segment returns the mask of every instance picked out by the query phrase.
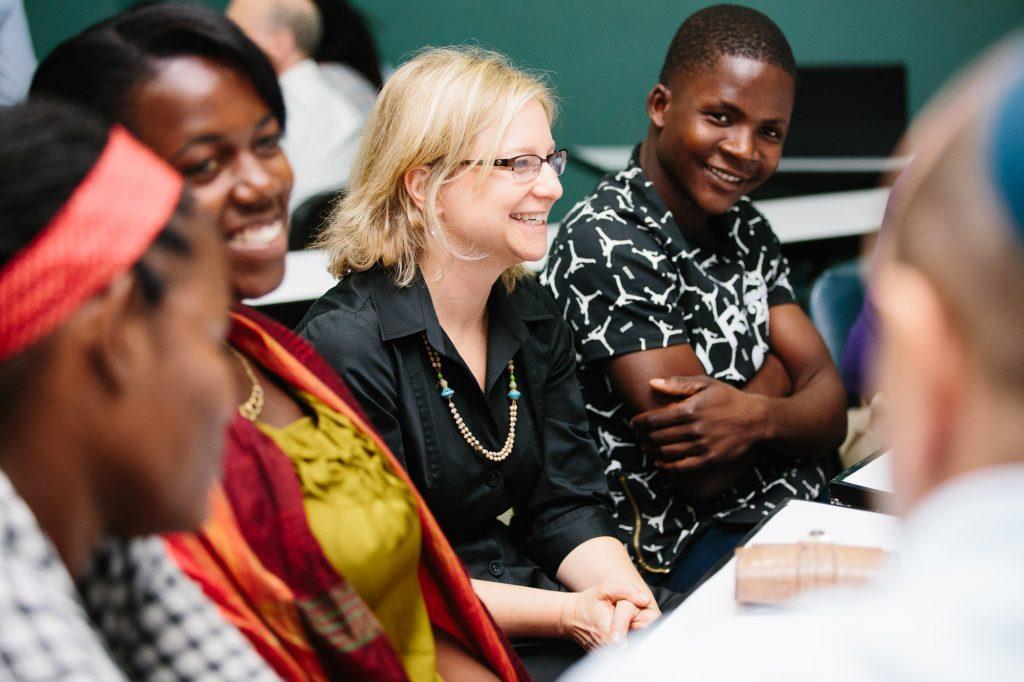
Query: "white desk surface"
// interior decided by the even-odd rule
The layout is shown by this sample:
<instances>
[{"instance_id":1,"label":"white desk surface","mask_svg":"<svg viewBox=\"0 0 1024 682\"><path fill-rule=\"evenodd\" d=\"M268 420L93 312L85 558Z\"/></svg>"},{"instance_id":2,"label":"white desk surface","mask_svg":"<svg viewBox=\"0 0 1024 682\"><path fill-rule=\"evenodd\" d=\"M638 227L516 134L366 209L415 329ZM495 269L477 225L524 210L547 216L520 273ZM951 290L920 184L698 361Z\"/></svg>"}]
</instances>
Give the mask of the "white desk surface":
<instances>
[{"instance_id":1,"label":"white desk surface","mask_svg":"<svg viewBox=\"0 0 1024 682\"><path fill-rule=\"evenodd\" d=\"M860 236L876 231L881 224L890 188L874 188L759 201L754 204L766 217L781 242L788 243L811 241L841 237Z\"/></svg>"},{"instance_id":2,"label":"white desk surface","mask_svg":"<svg viewBox=\"0 0 1024 682\"><path fill-rule=\"evenodd\" d=\"M781 159L777 172L823 173L880 173L901 170L908 161L907 157L785 157ZM577 145L572 148L569 159L576 157L585 163L607 173L625 167L634 145Z\"/></svg>"},{"instance_id":3,"label":"white desk surface","mask_svg":"<svg viewBox=\"0 0 1024 682\"><path fill-rule=\"evenodd\" d=\"M335 278L327 272L327 252L319 250L294 251L287 253L284 280L276 290L260 298L244 301L248 305L264 305L312 300L316 299L336 284Z\"/></svg>"},{"instance_id":4,"label":"white desk surface","mask_svg":"<svg viewBox=\"0 0 1024 682\"><path fill-rule=\"evenodd\" d=\"M889 188L876 188L760 201L755 205L766 216L782 244L861 235L875 231L880 225L889 192ZM287 253L284 281L278 289L259 299L246 301L249 305L265 305L317 299L337 282L326 270L327 256L320 249ZM536 271L542 270L545 258L525 265ZM550 224L548 231L548 244L552 241L558 228L557 224Z\"/></svg>"},{"instance_id":5,"label":"white desk surface","mask_svg":"<svg viewBox=\"0 0 1024 682\"><path fill-rule=\"evenodd\" d=\"M886 452L843 479L843 482L856 485L872 490L888 493L894 493L892 477L892 456L890 450Z\"/></svg>"},{"instance_id":6,"label":"white desk surface","mask_svg":"<svg viewBox=\"0 0 1024 682\"><path fill-rule=\"evenodd\" d=\"M880 547L889 550L895 549L898 535L898 519L892 516L808 501L791 500L764 525L747 544L796 542L805 539L810 531L818 529L826 531L829 540L838 544ZM682 633L697 626L707 617L770 618L777 610L741 606L735 602L735 557L692 593L677 609L667 616L652 637L672 636L672 630Z\"/></svg>"}]
</instances>

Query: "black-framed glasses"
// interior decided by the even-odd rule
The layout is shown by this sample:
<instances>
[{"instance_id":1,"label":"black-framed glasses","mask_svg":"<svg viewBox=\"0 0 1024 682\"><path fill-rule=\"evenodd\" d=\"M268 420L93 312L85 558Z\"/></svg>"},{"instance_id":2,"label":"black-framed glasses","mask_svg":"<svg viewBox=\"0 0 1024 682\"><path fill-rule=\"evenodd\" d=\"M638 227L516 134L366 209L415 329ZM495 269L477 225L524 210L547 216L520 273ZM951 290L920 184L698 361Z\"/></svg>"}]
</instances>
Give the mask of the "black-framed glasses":
<instances>
[{"instance_id":1,"label":"black-framed glasses","mask_svg":"<svg viewBox=\"0 0 1024 682\"><path fill-rule=\"evenodd\" d=\"M529 182L537 177L544 162L548 163L557 176L562 176L567 163L567 149L562 148L544 157L532 154L526 154L504 159L495 159L493 163L494 167L512 170L515 182ZM484 165L484 162L470 160L462 162L465 164Z\"/></svg>"}]
</instances>

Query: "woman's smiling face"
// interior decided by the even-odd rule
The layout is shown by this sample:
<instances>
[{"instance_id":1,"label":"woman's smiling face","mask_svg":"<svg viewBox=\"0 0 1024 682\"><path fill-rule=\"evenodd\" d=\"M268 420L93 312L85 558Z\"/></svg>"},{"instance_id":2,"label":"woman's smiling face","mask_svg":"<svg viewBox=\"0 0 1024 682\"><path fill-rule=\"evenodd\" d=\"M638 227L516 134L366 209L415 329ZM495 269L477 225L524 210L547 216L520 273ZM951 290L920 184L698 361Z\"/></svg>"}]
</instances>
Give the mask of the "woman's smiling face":
<instances>
[{"instance_id":1,"label":"woman's smiling face","mask_svg":"<svg viewBox=\"0 0 1024 682\"><path fill-rule=\"evenodd\" d=\"M547 247L547 218L552 206L563 193L557 174L546 161L536 177L527 181L518 181L511 169L494 167L481 185L477 187L478 171L471 171L460 176L442 191L440 199L441 217L453 248L465 255L481 255L493 262L498 270L543 257ZM530 154L544 158L556 150L547 113L538 100L534 99L527 102L511 121L499 146L498 159ZM480 144L493 139L497 131L489 129L479 135Z\"/></svg>"},{"instance_id":2,"label":"woman's smiling face","mask_svg":"<svg viewBox=\"0 0 1024 682\"><path fill-rule=\"evenodd\" d=\"M130 109L136 135L183 174L200 209L214 216L227 244L232 288L236 299L255 298L274 290L283 278L289 226L288 201L292 186L292 170L279 144L282 131L279 122L245 76L228 66L202 57L190 56L163 59L155 77L145 82L134 94Z\"/></svg>"}]
</instances>

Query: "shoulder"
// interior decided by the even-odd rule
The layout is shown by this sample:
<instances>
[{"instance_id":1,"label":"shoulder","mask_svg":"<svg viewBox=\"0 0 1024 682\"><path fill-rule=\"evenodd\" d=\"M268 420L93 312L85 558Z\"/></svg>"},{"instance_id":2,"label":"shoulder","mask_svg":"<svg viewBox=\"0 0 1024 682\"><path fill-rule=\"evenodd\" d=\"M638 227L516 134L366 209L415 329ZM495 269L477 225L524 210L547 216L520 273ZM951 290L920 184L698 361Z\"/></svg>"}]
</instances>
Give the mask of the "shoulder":
<instances>
[{"instance_id":1,"label":"shoulder","mask_svg":"<svg viewBox=\"0 0 1024 682\"><path fill-rule=\"evenodd\" d=\"M616 236L631 235L640 230L644 230L645 222L644 214L647 208L643 199L641 190L634 175L639 172L639 168L628 168L613 174L606 175L591 193L576 203L562 221L558 237L584 239L589 236L596 240L598 236L594 229L599 227L607 234L612 234Z\"/></svg>"},{"instance_id":2,"label":"shoulder","mask_svg":"<svg viewBox=\"0 0 1024 682\"><path fill-rule=\"evenodd\" d=\"M311 307L297 327L297 332L302 333L319 319L326 317L332 320L369 324L373 324L378 321L376 308L371 295L371 283L374 277L374 270L347 274L333 287L321 296Z\"/></svg>"},{"instance_id":3,"label":"shoulder","mask_svg":"<svg viewBox=\"0 0 1024 682\"><path fill-rule=\"evenodd\" d=\"M542 320L546 319L550 315L558 316L557 304L536 276L529 274L517 280L515 288L510 297L519 303L519 308L527 321L532 317Z\"/></svg>"},{"instance_id":4,"label":"shoulder","mask_svg":"<svg viewBox=\"0 0 1024 682\"><path fill-rule=\"evenodd\" d=\"M323 354L330 359L329 349L361 348L369 345L380 346L379 315L370 291L378 273L374 270L347 274L337 284L314 303L296 328L297 333L308 340Z\"/></svg>"},{"instance_id":5,"label":"shoulder","mask_svg":"<svg viewBox=\"0 0 1024 682\"><path fill-rule=\"evenodd\" d=\"M730 209L730 213L734 213L740 221L737 225L740 235L750 238L759 243L766 242L778 243L778 239L765 215L760 211L749 197L744 196Z\"/></svg>"}]
</instances>

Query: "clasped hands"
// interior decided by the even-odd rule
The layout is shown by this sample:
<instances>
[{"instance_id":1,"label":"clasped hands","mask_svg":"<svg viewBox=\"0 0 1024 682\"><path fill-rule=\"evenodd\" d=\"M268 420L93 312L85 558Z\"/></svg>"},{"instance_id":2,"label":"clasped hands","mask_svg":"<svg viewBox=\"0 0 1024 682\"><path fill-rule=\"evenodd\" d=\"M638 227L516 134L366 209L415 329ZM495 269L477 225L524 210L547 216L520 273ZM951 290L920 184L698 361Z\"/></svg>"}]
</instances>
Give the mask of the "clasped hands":
<instances>
[{"instance_id":1,"label":"clasped hands","mask_svg":"<svg viewBox=\"0 0 1024 682\"><path fill-rule=\"evenodd\" d=\"M678 399L665 406L638 414L631 421L639 445L644 452L653 457L657 468L680 473L697 471L712 465L725 465L736 461L762 438L767 410L764 397L742 391L724 382L705 376L676 376L649 381L651 388L662 395Z\"/></svg>"},{"instance_id":2,"label":"clasped hands","mask_svg":"<svg viewBox=\"0 0 1024 682\"><path fill-rule=\"evenodd\" d=\"M563 609L561 621L562 632L585 649L590 650L603 645L620 641L628 631L645 628L662 615L656 601L650 591L632 584L604 582L579 592L570 593Z\"/></svg>"}]
</instances>

